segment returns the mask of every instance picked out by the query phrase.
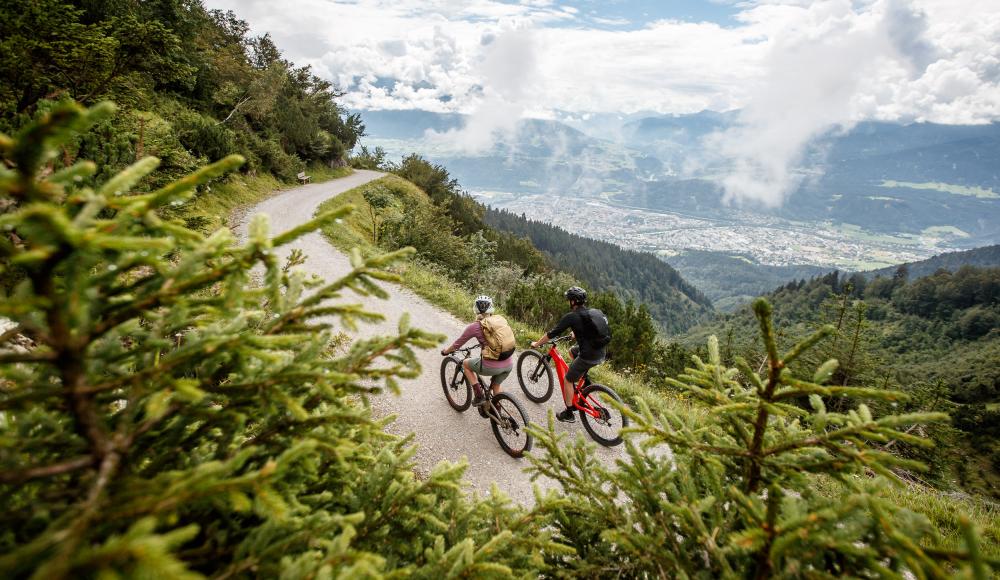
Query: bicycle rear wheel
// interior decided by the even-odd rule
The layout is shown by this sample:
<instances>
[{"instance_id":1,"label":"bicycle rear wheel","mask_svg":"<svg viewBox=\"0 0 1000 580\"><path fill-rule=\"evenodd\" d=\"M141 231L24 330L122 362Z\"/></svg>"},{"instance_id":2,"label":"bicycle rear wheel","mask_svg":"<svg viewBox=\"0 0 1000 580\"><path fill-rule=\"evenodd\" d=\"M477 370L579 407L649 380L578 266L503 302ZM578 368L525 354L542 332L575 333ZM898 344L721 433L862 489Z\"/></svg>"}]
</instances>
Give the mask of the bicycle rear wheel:
<instances>
[{"instance_id":1,"label":"bicycle rear wheel","mask_svg":"<svg viewBox=\"0 0 1000 580\"><path fill-rule=\"evenodd\" d=\"M552 369L544 354L534 350L525 350L519 357L517 363L518 380L523 392L528 399L536 403L543 403L549 399L553 391L554 382Z\"/></svg>"},{"instance_id":2,"label":"bicycle rear wheel","mask_svg":"<svg viewBox=\"0 0 1000 580\"><path fill-rule=\"evenodd\" d=\"M623 440L621 434L622 429L629 425L629 419L621 411L609 402L614 401L620 404L622 399L610 388L599 384L592 384L583 388L581 392L582 397L592 406L599 416L593 417L581 408L579 411L584 427L593 439L603 446L610 447L620 445Z\"/></svg>"},{"instance_id":3,"label":"bicycle rear wheel","mask_svg":"<svg viewBox=\"0 0 1000 580\"><path fill-rule=\"evenodd\" d=\"M449 356L444 358L441 365L441 378L442 388L449 404L456 411L461 412L467 409L471 403L471 388L462 371L461 361Z\"/></svg>"},{"instance_id":4,"label":"bicycle rear wheel","mask_svg":"<svg viewBox=\"0 0 1000 580\"><path fill-rule=\"evenodd\" d=\"M529 423L528 416L518 402L508 394L501 393L493 396L491 403L496 411L496 418L490 413L492 430L501 448L509 455L516 458L522 457L524 453L530 451L534 439L525 431Z\"/></svg>"}]
</instances>

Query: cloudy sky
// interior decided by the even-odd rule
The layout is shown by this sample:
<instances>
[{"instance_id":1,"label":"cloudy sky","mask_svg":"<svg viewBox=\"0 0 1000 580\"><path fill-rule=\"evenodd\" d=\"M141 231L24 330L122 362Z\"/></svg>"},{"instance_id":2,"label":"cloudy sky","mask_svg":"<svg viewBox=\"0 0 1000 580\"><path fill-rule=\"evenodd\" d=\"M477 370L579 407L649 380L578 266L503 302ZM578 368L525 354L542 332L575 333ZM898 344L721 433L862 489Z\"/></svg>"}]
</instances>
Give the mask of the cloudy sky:
<instances>
[{"instance_id":1,"label":"cloudy sky","mask_svg":"<svg viewBox=\"0 0 1000 580\"><path fill-rule=\"evenodd\" d=\"M556 118L594 113L691 113L703 110L741 110L738 126L716 138L716 150L734 160L734 172L723 185L730 196L779 203L796 182L797 163L805 145L824 132L847 129L858 121L874 119L906 122L977 123L1000 121L1000 0L280 0L204 0L208 7L234 10L257 34L270 33L290 61L313 66L315 72L348 92L342 102L352 109L418 109L471 114L465 130L449 138L469 149L485 147L515 119L526 117Z\"/></svg>"},{"instance_id":2,"label":"cloudy sky","mask_svg":"<svg viewBox=\"0 0 1000 580\"><path fill-rule=\"evenodd\" d=\"M526 114L647 111L675 113L742 108L771 92L800 88L806 96L826 90L850 93L851 116L948 122L980 122L1000 118L1000 3L995 0L883 0L852 2L845 0L669 0L525 0L518 2L490 0L206 0L208 7L235 10L257 33L270 32L289 60L313 66L317 73L349 91L346 104L358 109L417 108L435 111L471 112L488 100L519 108Z\"/></svg>"}]
</instances>

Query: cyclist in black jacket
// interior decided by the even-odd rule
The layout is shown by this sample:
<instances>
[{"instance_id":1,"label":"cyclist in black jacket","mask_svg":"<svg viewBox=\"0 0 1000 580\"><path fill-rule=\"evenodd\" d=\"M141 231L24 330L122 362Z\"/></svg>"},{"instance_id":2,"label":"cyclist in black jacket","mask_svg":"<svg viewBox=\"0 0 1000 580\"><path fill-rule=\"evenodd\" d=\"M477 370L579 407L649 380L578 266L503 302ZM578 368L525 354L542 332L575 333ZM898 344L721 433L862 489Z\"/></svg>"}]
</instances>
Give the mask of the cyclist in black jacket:
<instances>
[{"instance_id":1,"label":"cyclist in black jacket","mask_svg":"<svg viewBox=\"0 0 1000 580\"><path fill-rule=\"evenodd\" d=\"M556 414L557 419L564 422L575 422L575 413L572 405L573 385L592 368L604 362L606 355L606 344L602 342L596 327L590 319L601 318L606 329L608 320L600 310L588 308L586 304L587 296L586 291L574 285L563 294L568 301L571 311L562 317L554 327L531 345L534 349L551 338L557 337L570 328L578 344L571 349L572 361L562 383L561 388L566 409Z\"/></svg>"}]
</instances>

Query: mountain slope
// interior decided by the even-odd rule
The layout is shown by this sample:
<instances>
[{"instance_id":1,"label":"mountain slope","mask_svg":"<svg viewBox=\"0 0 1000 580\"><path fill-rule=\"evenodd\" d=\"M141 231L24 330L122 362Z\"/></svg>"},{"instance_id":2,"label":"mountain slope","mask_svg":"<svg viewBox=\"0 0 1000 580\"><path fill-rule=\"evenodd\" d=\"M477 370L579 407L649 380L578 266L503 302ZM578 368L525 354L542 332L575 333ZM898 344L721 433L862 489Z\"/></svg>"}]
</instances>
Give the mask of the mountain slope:
<instances>
[{"instance_id":1,"label":"mountain slope","mask_svg":"<svg viewBox=\"0 0 1000 580\"><path fill-rule=\"evenodd\" d=\"M706 295L719 311L729 311L752 298L766 293L778 286L793 280L807 279L830 271L832 269L809 265L779 266L761 264L747 256L711 251L688 250L679 254L662 258L677 270L682 276Z\"/></svg>"},{"instance_id":2,"label":"mountain slope","mask_svg":"<svg viewBox=\"0 0 1000 580\"><path fill-rule=\"evenodd\" d=\"M963 266L994 267L1000 267L1000 245L993 245L975 249L941 254L925 260L903 264L897 266L870 271L864 273L866 277L873 278L878 276L889 277L893 276L899 267L904 266L908 269L908 275L911 280L931 275L942 269L954 272Z\"/></svg>"},{"instance_id":3,"label":"mountain slope","mask_svg":"<svg viewBox=\"0 0 1000 580\"><path fill-rule=\"evenodd\" d=\"M672 267L649 253L626 250L607 242L590 239L542 222L533 221L509 212L490 208L485 215L486 222L499 230L526 237L539 249L551 256L553 263L571 273L596 290L610 290L644 303L665 331L673 333L682 331L708 316L712 310L711 301L695 287L689 283Z\"/></svg>"},{"instance_id":4,"label":"mountain slope","mask_svg":"<svg viewBox=\"0 0 1000 580\"><path fill-rule=\"evenodd\" d=\"M1000 389L1000 294L1000 269L968 266L953 273L945 270L921 277L883 277L868 281L863 275L834 272L799 283L792 282L766 295L774 306L775 323L786 331L778 348L783 348L826 323L839 328L833 338L824 341L827 357L840 360L840 381L880 388L895 386L908 392L912 398L910 410L948 411L959 433L944 428L935 434L940 450L922 457L937 464L930 477L945 487L956 478L965 489L1000 498ZM710 334L721 337L726 355L758 360L760 352L754 341L758 324L747 307L694 327L681 339L686 345L701 345ZM957 453L969 458L965 462L954 462Z\"/></svg>"}]
</instances>

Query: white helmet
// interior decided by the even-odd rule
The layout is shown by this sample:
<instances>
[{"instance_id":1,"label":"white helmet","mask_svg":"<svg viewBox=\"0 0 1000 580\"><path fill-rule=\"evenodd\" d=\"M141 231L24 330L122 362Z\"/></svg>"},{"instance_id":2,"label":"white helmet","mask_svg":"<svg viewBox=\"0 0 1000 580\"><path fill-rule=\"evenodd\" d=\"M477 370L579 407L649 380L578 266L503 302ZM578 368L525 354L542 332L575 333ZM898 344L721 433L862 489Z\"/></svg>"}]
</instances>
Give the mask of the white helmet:
<instances>
[{"instance_id":1,"label":"white helmet","mask_svg":"<svg viewBox=\"0 0 1000 580\"><path fill-rule=\"evenodd\" d=\"M474 313L478 315L483 314L492 314L494 311L493 301L489 296L481 295L475 299L474 306Z\"/></svg>"}]
</instances>

